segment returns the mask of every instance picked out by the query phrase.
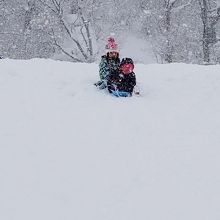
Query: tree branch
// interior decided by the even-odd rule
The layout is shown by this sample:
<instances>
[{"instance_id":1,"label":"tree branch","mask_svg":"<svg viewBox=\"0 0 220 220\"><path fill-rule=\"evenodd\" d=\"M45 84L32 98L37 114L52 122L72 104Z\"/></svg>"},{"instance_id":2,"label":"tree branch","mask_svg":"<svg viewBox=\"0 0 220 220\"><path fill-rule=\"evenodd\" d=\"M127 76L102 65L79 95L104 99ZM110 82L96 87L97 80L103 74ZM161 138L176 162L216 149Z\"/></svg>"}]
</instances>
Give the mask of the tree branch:
<instances>
[{"instance_id":1,"label":"tree branch","mask_svg":"<svg viewBox=\"0 0 220 220\"><path fill-rule=\"evenodd\" d=\"M77 40L73 38L70 32L70 31L66 25L63 19L60 19L60 20L69 36L77 46L82 54L87 61L88 59L88 57L83 50L83 49Z\"/></svg>"},{"instance_id":2,"label":"tree branch","mask_svg":"<svg viewBox=\"0 0 220 220\"><path fill-rule=\"evenodd\" d=\"M79 9L80 11L80 15L84 26L86 30L87 38L89 43L89 47L87 46L87 47L89 51L91 57L93 54L93 50L91 36L90 34L88 21L85 20L82 13L81 9ZM87 43L86 41L86 46L87 44ZM84 35L83 36L84 38Z\"/></svg>"},{"instance_id":3,"label":"tree branch","mask_svg":"<svg viewBox=\"0 0 220 220\"><path fill-rule=\"evenodd\" d=\"M42 0L36 0L38 1L42 4L49 8L50 10L56 14L57 14L57 11L53 9L55 8L52 7L48 4Z\"/></svg>"},{"instance_id":4,"label":"tree branch","mask_svg":"<svg viewBox=\"0 0 220 220\"><path fill-rule=\"evenodd\" d=\"M56 40L55 37L53 29L52 30L54 43L63 53L72 59L73 59L73 61L77 62L81 62L83 61L76 58L69 53L65 50L62 48L63 47L59 45Z\"/></svg>"},{"instance_id":5,"label":"tree branch","mask_svg":"<svg viewBox=\"0 0 220 220\"><path fill-rule=\"evenodd\" d=\"M74 38L73 37L69 29L65 23L65 22L62 17L61 14L62 10L60 6L61 1L59 4L57 1L58 0L51 0L56 8L56 10L55 10L49 5L41 0L37 0L39 1L53 11L58 17L60 21L67 33L70 38L77 46L79 50L83 56L85 60L88 60L88 56L87 56L79 42Z\"/></svg>"}]
</instances>

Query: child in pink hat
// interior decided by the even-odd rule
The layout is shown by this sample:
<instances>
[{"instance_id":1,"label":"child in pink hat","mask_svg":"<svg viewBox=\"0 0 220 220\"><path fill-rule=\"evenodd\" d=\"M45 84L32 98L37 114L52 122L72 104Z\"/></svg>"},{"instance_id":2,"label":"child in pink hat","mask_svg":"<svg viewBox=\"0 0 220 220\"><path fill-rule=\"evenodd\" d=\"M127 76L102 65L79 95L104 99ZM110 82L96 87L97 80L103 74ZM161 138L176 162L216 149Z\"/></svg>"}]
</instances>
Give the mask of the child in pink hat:
<instances>
[{"instance_id":1,"label":"child in pink hat","mask_svg":"<svg viewBox=\"0 0 220 220\"><path fill-rule=\"evenodd\" d=\"M107 87L107 81L109 74L113 71L117 70L119 66L120 62L119 54L118 45L115 40L113 36L112 36L108 38L108 41L106 47L106 55L104 55L101 57L101 61L99 65L99 71L100 81L94 84L100 89L103 89Z\"/></svg>"}]
</instances>

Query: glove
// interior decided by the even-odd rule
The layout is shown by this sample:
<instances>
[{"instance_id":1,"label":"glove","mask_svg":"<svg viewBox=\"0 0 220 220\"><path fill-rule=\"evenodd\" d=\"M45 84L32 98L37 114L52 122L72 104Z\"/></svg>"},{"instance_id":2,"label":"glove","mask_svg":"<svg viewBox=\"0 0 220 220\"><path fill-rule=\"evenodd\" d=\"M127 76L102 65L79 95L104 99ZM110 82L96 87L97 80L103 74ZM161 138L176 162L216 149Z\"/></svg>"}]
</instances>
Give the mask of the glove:
<instances>
[{"instance_id":1,"label":"glove","mask_svg":"<svg viewBox=\"0 0 220 220\"><path fill-rule=\"evenodd\" d=\"M101 82L98 86L99 89L101 90L107 88L107 82L108 81L105 80L101 81Z\"/></svg>"}]
</instances>

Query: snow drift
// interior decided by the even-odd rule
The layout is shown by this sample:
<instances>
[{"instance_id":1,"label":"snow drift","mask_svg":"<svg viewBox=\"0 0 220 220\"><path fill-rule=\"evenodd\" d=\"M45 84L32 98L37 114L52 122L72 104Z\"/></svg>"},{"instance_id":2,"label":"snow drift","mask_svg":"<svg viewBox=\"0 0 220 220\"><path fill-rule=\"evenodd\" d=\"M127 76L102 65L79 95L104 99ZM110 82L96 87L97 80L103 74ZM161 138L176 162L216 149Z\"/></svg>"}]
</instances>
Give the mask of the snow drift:
<instances>
[{"instance_id":1,"label":"snow drift","mask_svg":"<svg viewBox=\"0 0 220 220\"><path fill-rule=\"evenodd\" d=\"M220 85L220 66L203 66L179 64L165 65L136 65L135 72L142 93L141 97L116 98L103 91L99 91L92 85L98 78L98 64L79 64L35 59L30 61L0 60L0 219L5 220L89 220L147 220L195 220L220 219L220 176L219 172L220 162Z\"/></svg>"}]
</instances>

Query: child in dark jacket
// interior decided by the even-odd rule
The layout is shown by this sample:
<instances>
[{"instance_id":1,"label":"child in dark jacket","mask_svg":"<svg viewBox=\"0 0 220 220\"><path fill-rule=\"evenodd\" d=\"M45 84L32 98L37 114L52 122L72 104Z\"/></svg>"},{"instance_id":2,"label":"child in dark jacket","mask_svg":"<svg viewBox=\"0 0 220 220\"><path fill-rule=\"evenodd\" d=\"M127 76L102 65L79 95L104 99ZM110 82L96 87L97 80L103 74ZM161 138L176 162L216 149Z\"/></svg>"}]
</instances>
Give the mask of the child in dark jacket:
<instances>
[{"instance_id":1,"label":"child in dark jacket","mask_svg":"<svg viewBox=\"0 0 220 220\"><path fill-rule=\"evenodd\" d=\"M108 77L107 84L109 92L118 97L127 97L132 96L133 91L134 87L136 84L136 77L134 72L133 71L134 67L133 60L130 58L123 58L121 62L119 67L118 70L113 71Z\"/></svg>"},{"instance_id":2,"label":"child in dark jacket","mask_svg":"<svg viewBox=\"0 0 220 220\"><path fill-rule=\"evenodd\" d=\"M101 57L101 61L99 65L99 71L100 81L94 84L100 89L103 89L107 87L107 79L109 74L117 70L120 63L119 53L118 48L118 46L113 37L109 37L108 40L108 42L106 46L107 53Z\"/></svg>"}]
</instances>

